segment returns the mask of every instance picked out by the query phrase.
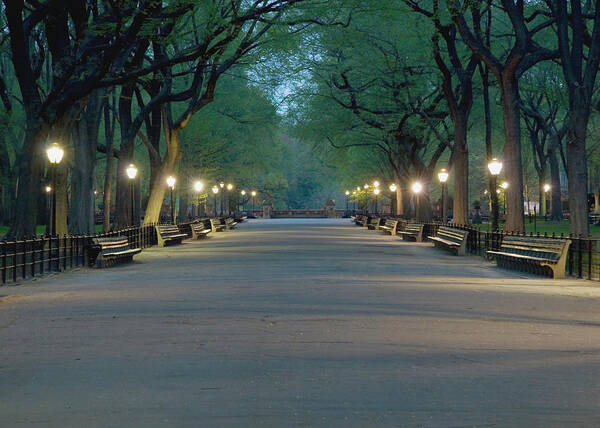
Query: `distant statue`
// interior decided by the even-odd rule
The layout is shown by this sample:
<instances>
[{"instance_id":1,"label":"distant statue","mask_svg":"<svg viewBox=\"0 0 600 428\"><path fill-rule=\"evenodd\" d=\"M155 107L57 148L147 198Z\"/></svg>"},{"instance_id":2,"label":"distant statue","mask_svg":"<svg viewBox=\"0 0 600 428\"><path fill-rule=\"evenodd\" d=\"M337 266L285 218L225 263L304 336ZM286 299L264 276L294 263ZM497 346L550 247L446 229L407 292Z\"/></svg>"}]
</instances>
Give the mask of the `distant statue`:
<instances>
[{"instance_id":1,"label":"distant statue","mask_svg":"<svg viewBox=\"0 0 600 428\"><path fill-rule=\"evenodd\" d=\"M336 216L335 201L330 199L325 202L324 210L325 212L325 216L328 218L335 218Z\"/></svg>"}]
</instances>

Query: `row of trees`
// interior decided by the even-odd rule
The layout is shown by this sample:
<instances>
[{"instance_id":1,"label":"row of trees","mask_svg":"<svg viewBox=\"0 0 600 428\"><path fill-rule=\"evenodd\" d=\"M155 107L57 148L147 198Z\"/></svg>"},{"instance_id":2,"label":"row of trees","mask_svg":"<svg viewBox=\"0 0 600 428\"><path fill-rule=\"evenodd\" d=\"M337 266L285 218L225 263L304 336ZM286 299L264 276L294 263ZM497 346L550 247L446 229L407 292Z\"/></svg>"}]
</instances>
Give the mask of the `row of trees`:
<instances>
[{"instance_id":1,"label":"row of trees","mask_svg":"<svg viewBox=\"0 0 600 428\"><path fill-rule=\"evenodd\" d=\"M305 54L298 60L306 70L297 82L299 97L295 98L299 135L327 145L323 149L346 170L347 187L362 183L368 177L379 177L399 184L396 204L399 214L406 210L410 185L415 179L424 183L426 196L437 169L448 166L452 173L454 222L468 223L469 202L479 198L483 189L480 184L468 185L480 177L489 160L495 157L503 159L505 179L511 184L506 191L506 231L523 232L524 179L535 169L540 202L544 199L544 184L551 184L551 217L556 220L562 219L561 194L561 175L568 177L568 199L571 233L588 235L588 190L597 191L597 173L590 178L588 171L597 165L598 157L590 143L596 131L598 100L595 89L600 58L600 1L448 0L375 0L352 10L352 20L347 26L321 29L312 37L306 39ZM430 204L423 197L419 217L425 219L431 216ZM476 171L470 166L474 159Z\"/></svg>"},{"instance_id":2,"label":"row of trees","mask_svg":"<svg viewBox=\"0 0 600 428\"><path fill-rule=\"evenodd\" d=\"M277 182L265 162L277 151L265 155L265 147L247 147L250 141L272 142L279 139L275 107L264 91L248 83L262 66L292 47L294 38L312 25L325 25L336 20L338 11L318 1L300 0L204 1L174 0L111 1L87 0L4 0L0 8L0 98L2 102L2 134L0 138L4 216L12 221L10 235L20 237L33 234L38 221L43 189L47 173L46 146L58 142L68 153L58 169L57 202L57 233L89 233L94 231L94 189L102 189L104 210L109 213L114 200L115 227L130 225L140 207L132 207L131 186L124 171L130 163L144 163L149 190L145 205L145 222L157 222L165 196L166 184L164 178L179 168L183 174L199 167L201 174L242 177L250 170L260 168L271 182ZM222 126L229 119L243 136L235 142L230 140L235 133L204 126L202 120L212 120L216 114ZM207 109L221 93L219 108ZM270 183L256 183L269 192ZM240 100L241 93L249 99Z\"/></svg>"}]
</instances>

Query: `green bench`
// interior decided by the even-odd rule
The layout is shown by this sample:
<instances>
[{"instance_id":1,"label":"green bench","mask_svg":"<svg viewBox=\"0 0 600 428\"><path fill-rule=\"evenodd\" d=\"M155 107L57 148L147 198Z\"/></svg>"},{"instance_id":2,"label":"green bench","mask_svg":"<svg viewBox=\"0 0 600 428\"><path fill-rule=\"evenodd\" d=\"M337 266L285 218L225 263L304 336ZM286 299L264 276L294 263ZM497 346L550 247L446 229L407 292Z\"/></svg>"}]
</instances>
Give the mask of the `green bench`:
<instances>
[{"instance_id":1,"label":"green bench","mask_svg":"<svg viewBox=\"0 0 600 428\"><path fill-rule=\"evenodd\" d=\"M420 223L407 223L403 230L396 232L401 235L404 241L407 238L413 239L417 242L423 242L423 233L424 225Z\"/></svg>"},{"instance_id":2,"label":"green bench","mask_svg":"<svg viewBox=\"0 0 600 428\"><path fill-rule=\"evenodd\" d=\"M96 267L101 268L108 267L116 263L123 262L129 262L133 260L133 256L141 252L141 248L130 248L127 237L122 236L115 237L95 238L93 240L94 244L90 251L94 253L89 262Z\"/></svg>"},{"instance_id":3,"label":"green bench","mask_svg":"<svg viewBox=\"0 0 600 428\"><path fill-rule=\"evenodd\" d=\"M428 237L434 244L436 248L440 248L454 253L460 256L466 254L466 245L468 237L468 231L443 226L439 226L436 236Z\"/></svg>"},{"instance_id":4,"label":"green bench","mask_svg":"<svg viewBox=\"0 0 600 428\"><path fill-rule=\"evenodd\" d=\"M392 236L396 236L397 232L398 220L386 219L386 221L385 219L381 225L380 223L379 229L385 233L389 233Z\"/></svg>"},{"instance_id":5,"label":"green bench","mask_svg":"<svg viewBox=\"0 0 600 428\"><path fill-rule=\"evenodd\" d=\"M212 230L211 224L210 220L204 220L197 223L190 224L192 236L193 239L201 239L207 237Z\"/></svg>"},{"instance_id":6,"label":"green bench","mask_svg":"<svg viewBox=\"0 0 600 428\"><path fill-rule=\"evenodd\" d=\"M504 236L500 247L498 251L487 251L487 254L496 259L498 265L526 272L551 276L556 279L563 279L566 275L565 270L570 240L538 237L532 237L513 235Z\"/></svg>"},{"instance_id":7,"label":"green bench","mask_svg":"<svg viewBox=\"0 0 600 428\"><path fill-rule=\"evenodd\" d=\"M183 239L187 239L188 235L180 232L177 225L157 225L156 228L157 237L158 245L162 247L169 245L178 244L182 244Z\"/></svg>"}]
</instances>

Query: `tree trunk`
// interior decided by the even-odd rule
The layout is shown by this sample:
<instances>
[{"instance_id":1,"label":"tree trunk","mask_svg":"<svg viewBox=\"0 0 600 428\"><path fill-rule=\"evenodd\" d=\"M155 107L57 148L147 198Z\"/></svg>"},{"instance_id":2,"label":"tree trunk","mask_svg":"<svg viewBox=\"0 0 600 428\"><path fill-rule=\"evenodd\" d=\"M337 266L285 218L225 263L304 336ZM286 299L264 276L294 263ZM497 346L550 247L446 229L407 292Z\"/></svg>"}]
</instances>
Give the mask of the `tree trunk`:
<instances>
[{"instance_id":1,"label":"tree trunk","mask_svg":"<svg viewBox=\"0 0 600 428\"><path fill-rule=\"evenodd\" d=\"M507 213L504 228L504 232L522 233L524 230L523 207L523 188L522 165L520 135L521 133L518 82L514 76L509 72L504 75L500 85L502 96L504 127L505 140L504 149L504 165L506 178L509 183L509 186L505 193Z\"/></svg>"},{"instance_id":2,"label":"tree trunk","mask_svg":"<svg viewBox=\"0 0 600 428\"><path fill-rule=\"evenodd\" d=\"M461 225L469 225L469 165L467 143L467 125L466 120L457 119L455 123L455 141L453 153L454 190L453 201L453 223Z\"/></svg>"},{"instance_id":3,"label":"tree trunk","mask_svg":"<svg viewBox=\"0 0 600 428\"><path fill-rule=\"evenodd\" d=\"M45 152L43 149L49 133L49 127L40 120L33 121L28 119L27 121L23 147L18 160L18 181L14 220L7 236L20 239L29 236L35 235L37 222L37 206L41 189L41 174L45 161Z\"/></svg>"},{"instance_id":4,"label":"tree trunk","mask_svg":"<svg viewBox=\"0 0 600 428\"><path fill-rule=\"evenodd\" d=\"M151 184L150 190L150 194L147 206L144 220L144 224L158 223L160 216L160 212L164 201L165 193L167 186L164 178L173 173L175 167L181 155L179 143L179 134L180 130L176 129L169 132L167 143L167 152L162 163L161 173L157 174Z\"/></svg>"},{"instance_id":5,"label":"tree trunk","mask_svg":"<svg viewBox=\"0 0 600 428\"><path fill-rule=\"evenodd\" d=\"M552 148L549 150L548 157L550 169L551 185L551 221L563 221L562 208L561 192L560 171L560 167L557 153L558 147L557 145L552 145ZM560 142L556 143L560 145Z\"/></svg>"},{"instance_id":6,"label":"tree trunk","mask_svg":"<svg viewBox=\"0 0 600 428\"><path fill-rule=\"evenodd\" d=\"M544 189L546 182L546 165L544 159L540 159L541 168L538 173L538 184L539 206L540 206L538 214L542 216L546 216L547 206L546 199L547 195Z\"/></svg>"},{"instance_id":7,"label":"tree trunk","mask_svg":"<svg viewBox=\"0 0 600 428\"><path fill-rule=\"evenodd\" d=\"M128 227L131 223L132 204L131 181L126 174L127 167L132 163L133 153L133 141L129 141L121 144L119 156L117 163L117 171L116 175L117 179L115 213L115 229L122 229Z\"/></svg>"},{"instance_id":8,"label":"tree trunk","mask_svg":"<svg viewBox=\"0 0 600 428\"><path fill-rule=\"evenodd\" d=\"M111 119L111 110L108 104L106 104L104 110L105 133L106 145L106 167L103 198L103 230L106 232L110 231L111 227L111 203L113 178L114 160L114 119Z\"/></svg>"},{"instance_id":9,"label":"tree trunk","mask_svg":"<svg viewBox=\"0 0 600 428\"><path fill-rule=\"evenodd\" d=\"M589 116L589 109L582 105L579 109L575 108L570 119L570 125L567 134L567 166L569 173L568 187L569 195L570 232L576 236L581 236L585 237L589 236L588 201L587 158L585 148L586 135Z\"/></svg>"},{"instance_id":10,"label":"tree trunk","mask_svg":"<svg viewBox=\"0 0 600 428\"><path fill-rule=\"evenodd\" d=\"M394 207L395 209L394 214L401 217L404 213L404 209L405 207L403 197L402 181L398 172L396 170L394 173L396 185L397 187L395 195L395 202Z\"/></svg>"},{"instance_id":11,"label":"tree trunk","mask_svg":"<svg viewBox=\"0 0 600 428\"><path fill-rule=\"evenodd\" d=\"M95 186L97 141L103 104L102 98L104 91L96 91L92 96L86 110L77 124L74 131L74 160L71 170L71 178L72 188L71 197L72 205L69 229L72 234L94 234L95 197L94 192Z\"/></svg>"}]
</instances>

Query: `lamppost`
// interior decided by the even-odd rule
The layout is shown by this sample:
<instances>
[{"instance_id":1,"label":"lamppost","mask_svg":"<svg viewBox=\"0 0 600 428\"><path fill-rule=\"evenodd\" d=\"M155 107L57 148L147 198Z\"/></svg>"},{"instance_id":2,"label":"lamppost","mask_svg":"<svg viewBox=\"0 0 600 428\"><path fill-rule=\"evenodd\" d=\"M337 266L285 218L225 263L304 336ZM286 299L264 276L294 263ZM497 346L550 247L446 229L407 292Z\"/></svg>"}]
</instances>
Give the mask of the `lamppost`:
<instances>
[{"instance_id":1,"label":"lamppost","mask_svg":"<svg viewBox=\"0 0 600 428\"><path fill-rule=\"evenodd\" d=\"M127 175L130 180L131 202L131 226L135 226L136 222L134 216L135 218L135 206L134 199L135 201L134 195L135 191L134 190L134 181L137 175L138 171L134 164L130 164L125 171Z\"/></svg>"},{"instance_id":2,"label":"lamppost","mask_svg":"<svg viewBox=\"0 0 600 428\"><path fill-rule=\"evenodd\" d=\"M219 192L219 186L218 188L215 184L211 189L214 195L214 216L217 217L217 195Z\"/></svg>"},{"instance_id":3,"label":"lamppost","mask_svg":"<svg viewBox=\"0 0 600 428\"><path fill-rule=\"evenodd\" d=\"M255 197L257 194L256 190L251 192L252 200L252 217L254 217L254 211L255 201Z\"/></svg>"},{"instance_id":4,"label":"lamppost","mask_svg":"<svg viewBox=\"0 0 600 428\"><path fill-rule=\"evenodd\" d=\"M243 189L240 193L242 197L242 211L245 212L246 196L247 192L244 190Z\"/></svg>"},{"instance_id":5,"label":"lamppost","mask_svg":"<svg viewBox=\"0 0 600 428\"><path fill-rule=\"evenodd\" d=\"M47 149L47 156L49 161L51 165L52 175L52 215L52 224L51 233L53 236L56 235L56 188L57 190L56 181L56 172L58 165L61 161L64 155L64 150L62 149L55 142L51 147Z\"/></svg>"},{"instance_id":6,"label":"lamppost","mask_svg":"<svg viewBox=\"0 0 600 428\"><path fill-rule=\"evenodd\" d=\"M353 202L353 214L355 213L356 209L356 203L357 205L356 197L356 193L358 192L354 191L352 193L353 199L354 197Z\"/></svg>"},{"instance_id":7,"label":"lamppost","mask_svg":"<svg viewBox=\"0 0 600 428\"><path fill-rule=\"evenodd\" d=\"M196 214L199 218L200 214L200 194L204 189L204 184L203 182L198 180L194 184L194 189L196 193L196 199L197 205Z\"/></svg>"},{"instance_id":8,"label":"lamppost","mask_svg":"<svg viewBox=\"0 0 600 428\"><path fill-rule=\"evenodd\" d=\"M496 233L499 229L498 220L499 222L499 213L497 185L497 177L500 173L503 166L502 162L495 158L493 158L488 164L488 169L490 173L490 193L492 208L492 231Z\"/></svg>"},{"instance_id":9,"label":"lamppost","mask_svg":"<svg viewBox=\"0 0 600 428\"><path fill-rule=\"evenodd\" d=\"M392 214L397 215L397 210L393 210L392 207L395 207L397 203L397 199L396 201L396 204L393 203L394 199L394 194L397 190L397 185L394 183L392 183L389 187L389 189L392 194L390 197L390 214ZM392 212L395 211L396 211L396 212Z\"/></svg>"},{"instance_id":10,"label":"lamppost","mask_svg":"<svg viewBox=\"0 0 600 428\"><path fill-rule=\"evenodd\" d=\"M543 187L544 193L543 198L544 204L543 208L544 214L544 219L546 219L548 208L547 194L551 189L551 185L547 184L546 183Z\"/></svg>"},{"instance_id":11,"label":"lamppost","mask_svg":"<svg viewBox=\"0 0 600 428\"><path fill-rule=\"evenodd\" d=\"M415 198L415 216L418 221L419 218L419 196L423 189L423 185L419 182L414 182L411 188Z\"/></svg>"},{"instance_id":12,"label":"lamppost","mask_svg":"<svg viewBox=\"0 0 600 428\"><path fill-rule=\"evenodd\" d=\"M167 184L170 189L171 203L171 212L172 224L176 225L175 214L174 199L173 192L176 181L176 180L173 176L169 176L166 180Z\"/></svg>"},{"instance_id":13,"label":"lamppost","mask_svg":"<svg viewBox=\"0 0 600 428\"><path fill-rule=\"evenodd\" d=\"M219 186L221 190L220 207L220 215L222 218L223 214L224 196L224 189L225 183L220 181Z\"/></svg>"},{"instance_id":14,"label":"lamppost","mask_svg":"<svg viewBox=\"0 0 600 428\"><path fill-rule=\"evenodd\" d=\"M373 191L373 192L375 196L375 214L378 214L378 196L380 192L380 190L377 185Z\"/></svg>"},{"instance_id":15,"label":"lamppost","mask_svg":"<svg viewBox=\"0 0 600 428\"><path fill-rule=\"evenodd\" d=\"M46 235L50 235L51 223L50 225L51 219L51 200L50 193L52 192L52 188L49 184L45 186L46 198L46 215L48 215L48 220L46 224Z\"/></svg>"},{"instance_id":16,"label":"lamppost","mask_svg":"<svg viewBox=\"0 0 600 428\"><path fill-rule=\"evenodd\" d=\"M350 191L348 190L345 191L346 201L346 215L348 214L349 208L349 199Z\"/></svg>"},{"instance_id":17,"label":"lamppost","mask_svg":"<svg viewBox=\"0 0 600 428\"><path fill-rule=\"evenodd\" d=\"M227 185L227 189L228 193L227 198L227 203L228 201L227 207L228 215L231 215L231 192L233 189L234 185L230 183L228 184Z\"/></svg>"},{"instance_id":18,"label":"lamppost","mask_svg":"<svg viewBox=\"0 0 600 428\"><path fill-rule=\"evenodd\" d=\"M446 184L449 177L448 171L444 168L439 171L438 175L438 179L441 184L441 209L442 223L445 225L447 220L446 215L446 208L445 204L446 200Z\"/></svg>"},{"instance_id":19,"label":"lamppost","mask_svg":"<svg viewBox=\"0 0 600 428\"><path fill-rule=\"evenodd\" d=\"M504 215L506 215L506 190L508 189L509 185L509 183L505 181L501 183L500 187L502 188L503 192L503 207Z\"/></svg>"}]
</instances>

